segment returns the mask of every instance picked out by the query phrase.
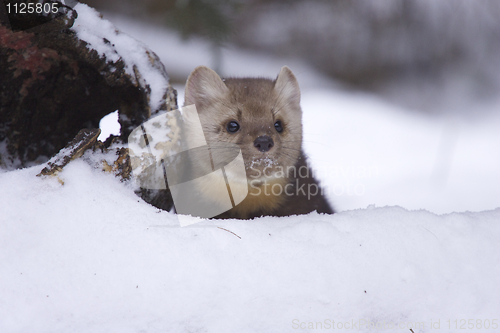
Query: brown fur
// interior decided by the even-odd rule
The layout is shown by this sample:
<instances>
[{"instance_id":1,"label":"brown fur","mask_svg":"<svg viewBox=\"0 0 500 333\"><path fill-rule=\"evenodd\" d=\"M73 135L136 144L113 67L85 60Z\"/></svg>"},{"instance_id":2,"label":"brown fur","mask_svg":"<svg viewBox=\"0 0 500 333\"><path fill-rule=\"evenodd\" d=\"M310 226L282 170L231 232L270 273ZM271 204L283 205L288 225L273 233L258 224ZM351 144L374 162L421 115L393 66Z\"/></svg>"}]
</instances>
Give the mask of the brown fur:
<instances>
[{"instance_id":1,"label":"brown fur","mask_svg":"<svg viewBox=\"0 0 500 333\"><path fill-rule=\"evenodd\" d=\"M248 181L242 182L240 186L248 186L249 194L242 202L232 209L216 217L219 218L252 218L263 215L282 216L308 213L315 210L325 213L334 213L321 192L309 198L300 192L295 194L297 187L319 186L309 171L309 177L303 178L290 170L301 167L308 168L302 149L302 112L300 106L300 90L296 78L288 67L283 67L276 80L260 78L230 78L223 80L213 71L206 67L200 66L193 71L187 81L185 93L185 106L195 104L198 111L207 143L211 146L227 144L237 145L241 150L245 164ZM256 139L265 136L271 138L274 145L267 151L260 151L254 144ZM230 133L225 126L232 121L236 121L241 126L237 133ZM288 185L288 193L294 192L292 195L273 193L272 188L282 188ZM206 191L207 196L214 196L208 183L201 191ZM281 121L283 130L280 134L274 125L277 121Z\"/></svg>"}]
</instances>

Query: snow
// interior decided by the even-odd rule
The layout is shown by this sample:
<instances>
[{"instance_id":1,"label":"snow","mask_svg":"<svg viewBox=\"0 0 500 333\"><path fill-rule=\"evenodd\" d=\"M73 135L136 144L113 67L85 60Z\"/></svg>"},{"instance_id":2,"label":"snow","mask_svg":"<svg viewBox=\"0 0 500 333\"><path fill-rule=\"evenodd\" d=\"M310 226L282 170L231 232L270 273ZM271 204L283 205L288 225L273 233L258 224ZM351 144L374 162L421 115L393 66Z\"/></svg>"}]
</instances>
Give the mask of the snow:
<instances>
[{"instance_id":1,"label":"snow","mask_svg":"<svg viewBox=\"0 0 500 333\"><path fill-rule=\"evenodd\" d=\"M500 210L439 216L425 211L409 211L398 206L347 211L332 216L315 214L283 218L266 217L252 221L210 221L181 229L174 214L158 210L138 199L129 187L110 174L104 174L81 159L69 164L60 174L64 186L54 178L34 177L40 169L35 167L1 174L0 222L0 295L0 331L5 332L235 332L294 332L294 323L366 321L372 323L425 323L420 332L430 332L430 323L440 321L443 328L449 319L497 319L500 307L499 264ZM365 327L360 332L371 331Z\"/></svg>"},{"instance_id":2,"label":"snow","mask_svg":"<svg viewBox=\"0 0 500 333\"><path fill-rule=\"evenodd\" d=\"M301 83L305 149L337 212L332 216L316 214L281 218L265 217L250 221L212 220L181 228L176 216L146 204L134 194L133 182L121 182L111 174L101 172L95 164L100 158L112 163L108 155L85 156L68 164L57 177L36 177L43 165L0 174L0 332L315 332L330 325L358 324L352 329L360 332L391 331L391 323L404 332L455 331L473 318L474 327L466 331L484 331L477 324L499 324L500 302L500 244L500 154L498 150L500 117L496 111L475 119L433 117L397 106L373 95L339 89L339 85L298 63L296 67L286 61L229 49L224 51L226 70L230 74L275 77L282 65L289 64ZM209 64L204 44L193 41L183 49L180 41L170 43L171 34L161 39L162 29L129 23L129 33L152 47L170 71L186 76L196 65ZM500 102L475 106L498 111Z\"/></svg>"},{"instance_id":3,"label":"snow","mask_svg":"<svg viewBox=\"0 0 500 333\"><path fill-rule=\"evenodd\" d=\"M118 110L116 110L116 111L109 114L104 117L100 120L99 128L101 129L101 133L98 138L98 140L100 140L104 142L110 135L114 135L119 136L120 134L120 126L118 120Z\"/></svg>"},{"instance_id":4,"label":"snow","mask_svg":"<svg viewBox=\"0 0 500 333\"><path fill-rule=\"evenodd\" d=\"M424 209L437 213L446 213L461 211L480 211L500 207L500 152L497 147L500 140L500 114L490 113L485 118L476 120L437 118L409 111L390 104L376 97L365 94L336 91L311 91L303 94L302 102L304 113L304 145L311 162L326 185L330 185L330 199L340 210L362 208L373 203L378 206L399 205L409 209Z\"/></svg>"}]
</instances>

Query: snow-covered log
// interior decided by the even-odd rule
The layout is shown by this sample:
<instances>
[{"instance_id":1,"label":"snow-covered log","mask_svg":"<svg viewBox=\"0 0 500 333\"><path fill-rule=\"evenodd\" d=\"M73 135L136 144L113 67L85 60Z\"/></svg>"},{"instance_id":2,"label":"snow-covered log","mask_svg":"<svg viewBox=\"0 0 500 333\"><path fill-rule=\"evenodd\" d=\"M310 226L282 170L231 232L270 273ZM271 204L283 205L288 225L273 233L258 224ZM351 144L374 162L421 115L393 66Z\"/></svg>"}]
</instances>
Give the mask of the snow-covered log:
<instances>
[{"instance_id":1,"label":"snow-covered log","mask_svg":"<svg viewBox=\"0 0 500 333\"><path fill-rule=\"evenodd\" d=\"M176 93L170 85L165 68L156 55L140 42L120 32L109 22L103 19L98 12L84 4L69 6L63 1L49 0L42 8L55 8L55 12L35 14L19 14L13 9L15 4L19 5L20 1L6 1L6 6L0 6L1 15L0 28L0 167L14 168L45 161L67 145L82 128L98 128L100 119L109 113L119 110L122 138L126 138L131 130L146 120L153 114L176 107ZM39 1L27 1L34 4Z\"/></svg>"}]
</instances>

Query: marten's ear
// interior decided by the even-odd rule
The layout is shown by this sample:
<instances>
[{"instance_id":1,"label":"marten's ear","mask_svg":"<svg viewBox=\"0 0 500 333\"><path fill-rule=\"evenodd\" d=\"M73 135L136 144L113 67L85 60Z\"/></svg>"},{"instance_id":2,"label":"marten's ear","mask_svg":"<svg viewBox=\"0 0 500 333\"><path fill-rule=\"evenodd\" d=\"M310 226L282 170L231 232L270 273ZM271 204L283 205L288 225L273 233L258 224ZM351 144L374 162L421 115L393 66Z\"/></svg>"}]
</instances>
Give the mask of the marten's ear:
<instances>
[{"instance_id":1,"label":"marten's ear","mask_svg":"<svg viewBox=\"0 0 500 333\"><path fill-rule=\"evenodd\" d=\"M204 66L199 66L190 74L187 80L185 90L185 101L184 105L186 106L194 104L199 108L200 108L209 103L215 99L223 98L228 91L227 87L216 72Z\"/></svg>"},{"instance_id":2,"label":"marten's ear","mask_svg":"<svg viewBox=\"0 0 500 333\"><path fill-rule=\"evenodd\" d=\"M275 81L275 90L276 94L282 98L290 103L295 103L300 104L300 90L298 82L296 78L292 72L287 66L283 66L280 71Z\"/></svg>"}]
</instances>

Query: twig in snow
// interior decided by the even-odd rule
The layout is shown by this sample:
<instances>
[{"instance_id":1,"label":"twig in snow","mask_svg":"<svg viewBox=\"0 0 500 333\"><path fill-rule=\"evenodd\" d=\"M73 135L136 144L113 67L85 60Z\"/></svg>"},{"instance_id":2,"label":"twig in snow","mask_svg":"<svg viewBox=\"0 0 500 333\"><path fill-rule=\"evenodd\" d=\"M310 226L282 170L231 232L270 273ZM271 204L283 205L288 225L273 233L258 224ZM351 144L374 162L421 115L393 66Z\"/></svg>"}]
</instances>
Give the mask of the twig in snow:
<instances>
[{"instance_id":1,"label":"twig in snow","mask_svg":"<svg viewBox=\"0 0 500 333\"><path fill-rule=\"evenodd\" d=\"M231 231L221 227L216 227L218 228L226 231L231 233L240 239L242 238L236 234L235 233Z\"/></svg>"}]
</instances>

